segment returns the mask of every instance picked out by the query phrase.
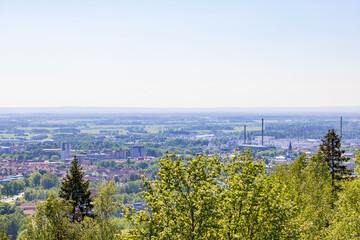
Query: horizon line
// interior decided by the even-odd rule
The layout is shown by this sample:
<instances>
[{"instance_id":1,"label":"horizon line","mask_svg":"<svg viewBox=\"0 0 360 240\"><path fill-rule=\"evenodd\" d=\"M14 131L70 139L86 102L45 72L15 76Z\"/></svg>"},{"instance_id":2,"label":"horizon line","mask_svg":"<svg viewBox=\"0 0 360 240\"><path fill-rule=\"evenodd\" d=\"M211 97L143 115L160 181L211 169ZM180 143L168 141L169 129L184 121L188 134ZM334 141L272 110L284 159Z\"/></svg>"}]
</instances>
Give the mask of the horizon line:
<instances>
[{"instance_id":1,"label":"horizon line","mask_svg":"<svg viewBox=\"0 0 360 240\"><path fill-rule=\"evenodd\" d=\"M77 113L81 114L88 113L105 113L109 114L114 113L162 113L166 112L171 113L193 113L196 111L200 113L252 113L256 114L267 113L267 114L272 113L284 114L289 113L293 114L300 113L317 113L321 114L332 113L343 113L347 114L352 113L360 114L360 106L323 106L301 107L124 107L102 106L52 106L50 107L42 106L40 107L0 107L0 114L33 114L42 113L40 114L49 113L55 114L57 113L61 114L66 113Z\"/></svg>"}]
</instances>

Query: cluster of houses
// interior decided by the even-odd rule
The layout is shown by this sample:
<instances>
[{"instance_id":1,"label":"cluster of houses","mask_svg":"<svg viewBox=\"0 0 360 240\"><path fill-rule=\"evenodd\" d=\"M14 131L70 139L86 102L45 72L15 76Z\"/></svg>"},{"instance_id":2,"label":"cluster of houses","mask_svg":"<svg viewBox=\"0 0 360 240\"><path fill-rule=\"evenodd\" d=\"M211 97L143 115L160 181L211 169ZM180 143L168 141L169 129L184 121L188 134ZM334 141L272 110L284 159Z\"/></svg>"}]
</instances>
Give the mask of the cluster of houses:
<instances>
[{"instance_id":1,"label":"cluster of houses","mask_svg":"<svg viewBox=\"0 0 360 240\"><path fill-rule=\"evenodd\" d=\"M63 177L66 172L63 168L60 167L64 164L61 162L51 162L43 160L24 160L4 159L0 159L0 179L5 180L9 178L13 178L17 176L29 177L31 174L40 170L46 170L47 173L53 173L59 177ZM18 179L13 179L16 180Z\"/></svg>"},{"instance_id":2,"label":"cluster of houses","mask_svg":"<svg viewBox=\"0 0 360 240\"><path fill-rule=\"evenodd\" d=\"M131 179L131 175L136 176L143 174L143 170L137 170L130 168L125 168L119 167L116 169L96 169L96 167L91 165L84 165L83 168L86 173L84 177L85 180L90 180L88 181L93 182L105 180L109 181L114 180L115 176L118 176L120 182L125 182Z\"/></svg>"}]
</instances>

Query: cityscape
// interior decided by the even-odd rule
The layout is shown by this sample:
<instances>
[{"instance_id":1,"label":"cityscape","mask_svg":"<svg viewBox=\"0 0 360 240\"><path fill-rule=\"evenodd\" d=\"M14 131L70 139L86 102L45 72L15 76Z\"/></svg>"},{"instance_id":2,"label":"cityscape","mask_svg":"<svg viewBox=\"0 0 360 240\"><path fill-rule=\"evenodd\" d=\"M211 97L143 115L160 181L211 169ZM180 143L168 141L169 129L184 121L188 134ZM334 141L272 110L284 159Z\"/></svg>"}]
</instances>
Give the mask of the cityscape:
<instances>
[{"instance_id":1,"label":"cityscape","mask_svg":"<svg viewBox=\"0 0 360 240\"><path fill-rule=\"evenodd\" d=\"M256 159L264 159L267 167L272 168L279 164L293 162L302 152L310 157L318 152L322 137L326 132L325 122L328 128L337 128L341 137L344 130L342 141L342 148L346 150L345 155L352 159L347 163L349 169L356 168L353 159L360 147L360 139L355 135L349 135L360 123L360 118L356 115L351 116L342 123L342 118L334 116L322 117L313 121L312 131L308 133L302 131L297 137L294 133L294 128L309 128L309 121L313 116L299 120L297 116L283 116L277 117L271 116L268 123L265 118L251 119L231 114L227 116L210 113L197 116L190 116L182 114L159 116L155 114L151 116L122 116L117 119L115 115L108 118L94 115L84 116L67 116L51 118L32 115L18 116L16 121L9 122L9 116L3 116L1 121L2 129L0 143L2 182L7 182L17 177L21 178L28 177L42 168L49 173L53 173L61 179L67 174L67 168L75 155L86 172L85 178L91 182L103 180L113 180L114 176L118 176L125 183L131 175L140 175L141 171L125 167L128 162L144 162L146 166L168 152L176 151L185 158L198 154L217 155L223 158L228 154L234 154L236 149L243 150L247 148L252 149ZM104 169L98 165L109 161L120 167L114 170Z\"/></svg>"},{"instance_id":2,"label":"cityscape","mask_svg":"<svg viewBox=\"0 0 360 240\"><path fill-rule=\"evenodd\" d=\"M126 205L139 210L147 209L147 204L141 197L142 182L141 176L144 172L148 179L155 179L159 171L159 160L167 154L175 153L185 160L199 154L211 157L216 156L223 159L236 155L237 151L242 152L250 150L255 161L262 161L266 170L271 172L283 164L291 164L304 153L308 159L317 155L321 144L328 129L335 129L341 138L341 144L345 157L349 158L345 165L348 170L354 170L357 151L360 147L360 117L358 113L348 114L344 117L332 114L323 116L311 114L305 116L296 114L251 115L240 113L210 113L166 113L138 114L120 113L103 116L98 114L2 114L0 120L0 171L1 193L3 197L1 201L14 204L23 210L25 216L35 214L37 205L45 200L64 180L69 173L74 157L77 158L84 174L83 180L89 181L94 197L99 190L101 183L114 181L118 188L116 197ZM56 178L55 182L47 188L40 179L48 173Z\"/></svg>"},{"instance_id":3,"label":"cityscape","mask_svg":"<svg viewBox=\"0 0 360 240\"><path fill-rule=\"evenodd\" d=\"M284 0L252 1L163 1L159 0L117 1L61 1L0 1L0 77L1 81L0 108L0 240L258 240L308 239L343 240L360 240L360 70L360 2L352 0L334 1L288 1Z\"/></svg>"}]
</instances>

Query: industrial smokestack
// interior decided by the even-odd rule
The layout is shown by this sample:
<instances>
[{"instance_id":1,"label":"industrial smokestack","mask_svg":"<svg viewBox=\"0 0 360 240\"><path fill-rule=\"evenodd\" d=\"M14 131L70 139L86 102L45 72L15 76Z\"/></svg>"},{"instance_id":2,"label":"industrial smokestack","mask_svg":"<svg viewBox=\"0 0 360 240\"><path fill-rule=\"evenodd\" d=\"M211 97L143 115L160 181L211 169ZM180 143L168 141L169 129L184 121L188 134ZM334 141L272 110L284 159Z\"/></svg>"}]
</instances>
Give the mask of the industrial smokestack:
<instances>
[{"instance_id":1,"label":"industrial smokestack","mask_svg":"<svg viewBox=\"0 0 360 240\"><path fill-rule=\"evenodd\" d=\"M264 144L264 120L262 117L262 147Z\"/></svg>"},{"instance_id":2,"label":"industrial smokestack","mask_svg":"<svg viewBox=\"0 0 360 240\"><path fill-rule=\"evenodd\" d=\"M342 137L343 133L342 135L343 129L342 116L340 118L340 137Z\"/></svg>"},{"instance_id":3,"label":"industrial smokestack","mask_svg":"<svg viewBox=\"0 0 360 240\"><path fill-rule=\"evenodd\" d=\"M246 144L246 125L244 125L244 144Z\"/></svg>"}]
</instances>

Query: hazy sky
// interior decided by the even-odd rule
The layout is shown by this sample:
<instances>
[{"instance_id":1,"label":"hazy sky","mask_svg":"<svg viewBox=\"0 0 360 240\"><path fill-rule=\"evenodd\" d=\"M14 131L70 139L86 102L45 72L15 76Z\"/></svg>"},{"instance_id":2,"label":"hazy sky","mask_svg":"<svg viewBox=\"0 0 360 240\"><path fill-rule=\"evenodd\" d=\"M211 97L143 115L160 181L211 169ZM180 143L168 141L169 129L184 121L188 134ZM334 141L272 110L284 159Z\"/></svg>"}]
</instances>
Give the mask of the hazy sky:
<instances>
[{"instance_id":1,"label":"hazy sky","mask_svg":"<svg viewBox=\"0 0 360 240\"><path fill-rule=\"evenodd\" d=\"M31 106L107 106L130 107L251 107L284 106L288 107L309 106L349 106L360 105L360 1L303 0L295 1L250 0L244 1L179 0L149 1L128 0L74 1L0 0L0 78L1 82L0 107Z\"/></svg>"}]
</instances>

